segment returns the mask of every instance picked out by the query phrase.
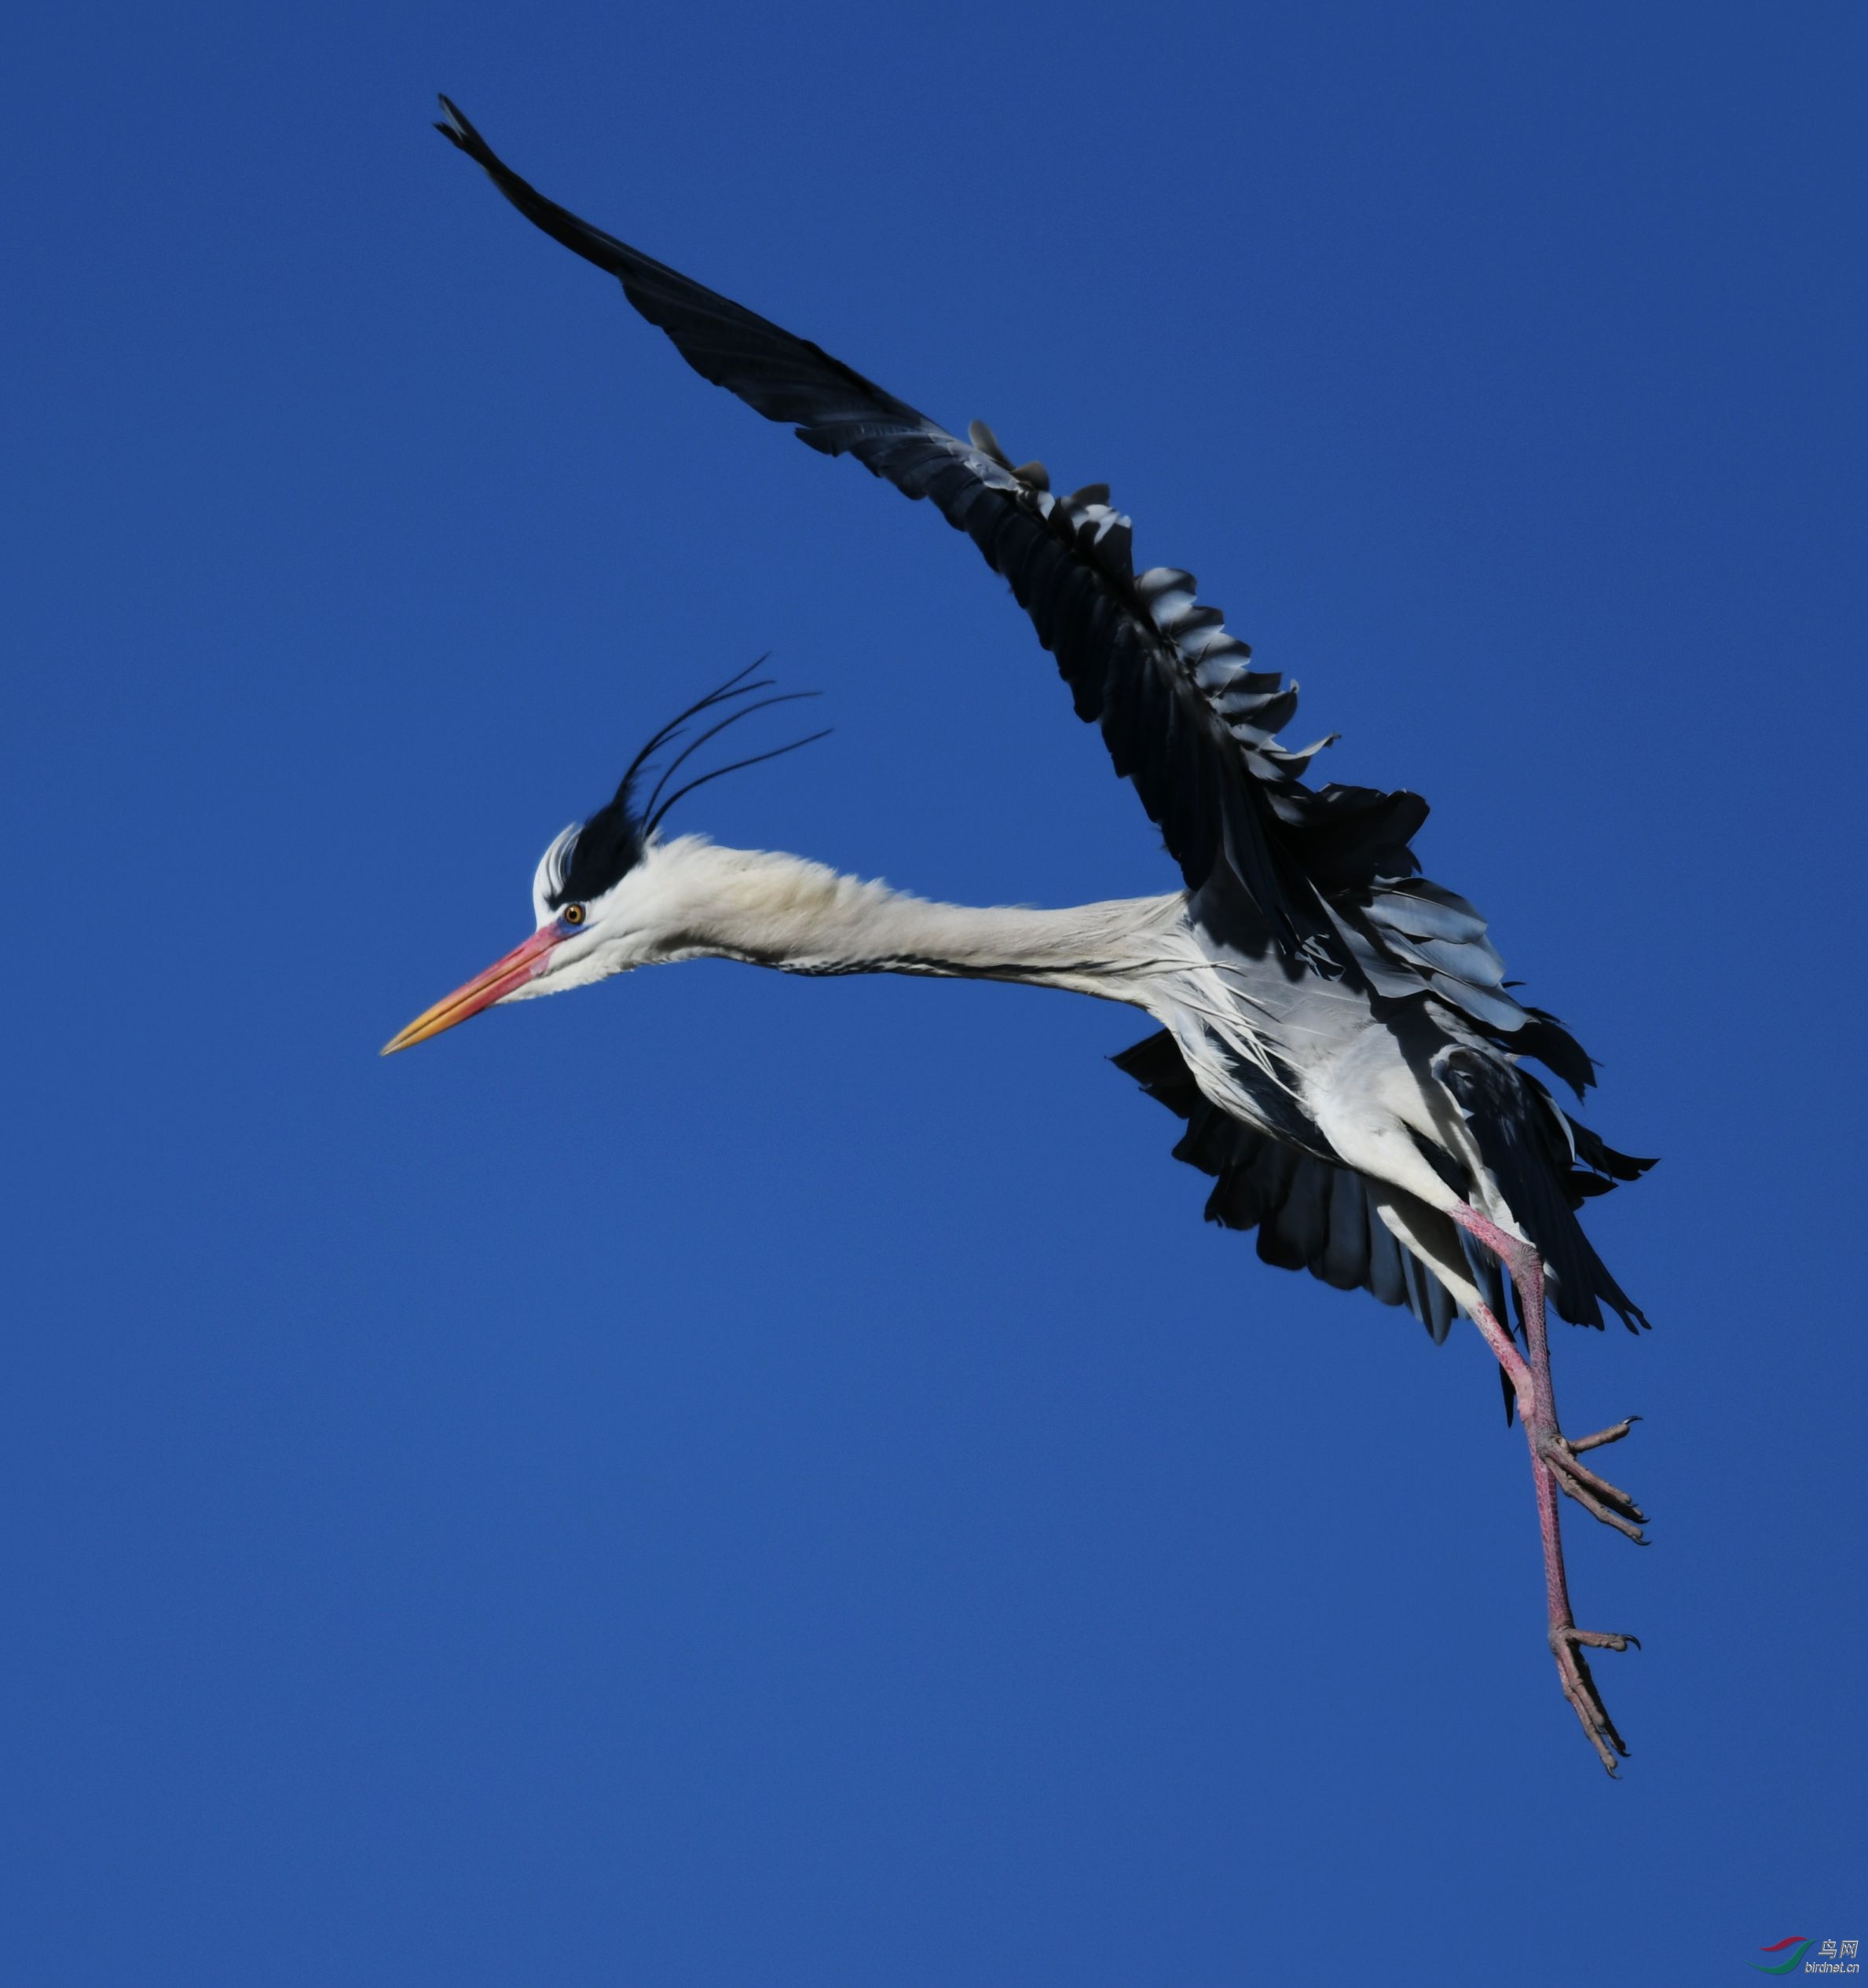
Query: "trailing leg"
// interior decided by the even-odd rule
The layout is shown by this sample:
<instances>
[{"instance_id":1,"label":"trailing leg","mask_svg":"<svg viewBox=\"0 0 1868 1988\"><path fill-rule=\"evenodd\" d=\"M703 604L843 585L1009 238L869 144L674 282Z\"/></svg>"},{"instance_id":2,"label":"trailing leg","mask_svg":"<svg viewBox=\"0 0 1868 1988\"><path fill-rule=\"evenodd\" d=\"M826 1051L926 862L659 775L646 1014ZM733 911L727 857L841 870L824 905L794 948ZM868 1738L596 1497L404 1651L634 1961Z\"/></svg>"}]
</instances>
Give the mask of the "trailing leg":
<instances>
[{"instance_id":1,"label":"trailing leg","mask_svg":"<svg viewBox=\"0 0 1868 1988\"><path fill-rule=\"evenodd\" d=\"M1522 1420L1536 1453L1561 1489L1600 1520L1641 1544L1645 1515L1632 1499L1577 1460L1581 1453L1620 1440L1628 1433L1636 1417L1573 1441L1564 1437L1558 1420L1548 1341L1543 1265L1532 1246L1508 1234L1468 1206L1449 1210L1452 1218L1497 1256L1513 1282L1524 1320L1533 1384L1529 1394L1514 1376Z\"/></svg>"},{"instance_id":2,"label":"trailing leg","mask_svg":"<svg viewBox=\"0 0 1868 1988\"><path fill-rule=\"evenodd\" d=\"M1561 1536L1558 1485L1564 1481L1549 1460L1538 1432L1544 1419L1535 1375L1510 1334L1482 1302L1471 1307L1474 1320L1515 1389L1530 1453L1544 1565L1548 1642L1558 1667L1562 1688L1606 1771L1614 1775L1618 1756L1625 1757L1628 1750L1608 1714L1584 1653L1585 1647L1621 1650L1639 1646L1636 1638L1617 1633L1587 1631L1577 1627L1569 1597ZM1614 1432L1584 1441L1588 1444L1615 1439L1627 1429L1624 1424Z\"/></svg>"}]
</instances>

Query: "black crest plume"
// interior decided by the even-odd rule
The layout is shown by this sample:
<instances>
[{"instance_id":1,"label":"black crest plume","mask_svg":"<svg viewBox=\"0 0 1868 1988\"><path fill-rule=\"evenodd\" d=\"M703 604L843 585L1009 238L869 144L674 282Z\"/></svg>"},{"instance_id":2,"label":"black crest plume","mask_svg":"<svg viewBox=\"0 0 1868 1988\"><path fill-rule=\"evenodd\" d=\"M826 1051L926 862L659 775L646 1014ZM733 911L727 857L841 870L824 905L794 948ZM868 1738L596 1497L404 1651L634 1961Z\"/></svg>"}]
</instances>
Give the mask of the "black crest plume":
<instances>
[{"instance_id":1,"label":"black crest plume","mask_svg":"<svg viewBox=\"0 0 1868 1988\"><path fill-rule=\"evenodd\" d=\"M728 774L793 751L827 735L824 730L704 772L665 793L669 779L699 749L739 720L777 705L815 696L813 691L757 695L774 687L773 679L753 676L767 659L762 657L703 696L661 727L635 755L610 800L564 839L549 859L546 902L553 910L596 898L611 888L639 862L657 830L673 806L696 788ZM660 770L645 801L639 794L656 755L679 742L691 723L724 706L727 712L688 740Z\"/></svg>"}]
</instances>

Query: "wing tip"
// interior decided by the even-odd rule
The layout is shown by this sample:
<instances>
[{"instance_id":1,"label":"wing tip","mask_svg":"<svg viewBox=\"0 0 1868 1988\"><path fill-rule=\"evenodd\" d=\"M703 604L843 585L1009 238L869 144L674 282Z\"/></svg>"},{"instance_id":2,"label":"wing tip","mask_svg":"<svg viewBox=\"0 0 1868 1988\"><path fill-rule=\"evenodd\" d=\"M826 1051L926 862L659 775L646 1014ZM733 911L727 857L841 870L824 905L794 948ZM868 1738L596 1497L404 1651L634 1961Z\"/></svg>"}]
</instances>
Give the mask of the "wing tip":
<instances>
[{"instance_id":1,"label":"wing tip","mask_svg":"<svg viewBox=\"0 0 1868 1988\"><path fill-rule=\"evenodd\" d=\"M496 159L474 126L445 93L438 93L438 101L444 115L432 127L456 148L485 167L497 163Z\"/></svg>"}]
</instances>

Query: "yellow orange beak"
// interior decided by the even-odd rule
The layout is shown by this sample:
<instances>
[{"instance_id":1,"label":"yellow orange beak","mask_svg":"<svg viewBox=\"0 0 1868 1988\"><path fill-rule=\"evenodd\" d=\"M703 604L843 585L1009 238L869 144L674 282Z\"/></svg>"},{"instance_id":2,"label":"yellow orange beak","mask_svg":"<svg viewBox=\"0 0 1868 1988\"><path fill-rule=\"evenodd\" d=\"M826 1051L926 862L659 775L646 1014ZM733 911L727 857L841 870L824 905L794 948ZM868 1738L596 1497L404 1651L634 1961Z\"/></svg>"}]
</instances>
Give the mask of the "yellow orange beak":
<instances>
[{"instance_id":1,"label":"yellow orange beak","mask_svg":"<svg viewBox=\"0 0 1868 1988\"><path fill-rule=\"evenodd\" d=\"M479 975L423 1012L383 1046L381 1054L388 1056L451 1028L522 987L544 970L550 954L566 935L554 924L544 928Z\"/></svg>"}]
</instances>

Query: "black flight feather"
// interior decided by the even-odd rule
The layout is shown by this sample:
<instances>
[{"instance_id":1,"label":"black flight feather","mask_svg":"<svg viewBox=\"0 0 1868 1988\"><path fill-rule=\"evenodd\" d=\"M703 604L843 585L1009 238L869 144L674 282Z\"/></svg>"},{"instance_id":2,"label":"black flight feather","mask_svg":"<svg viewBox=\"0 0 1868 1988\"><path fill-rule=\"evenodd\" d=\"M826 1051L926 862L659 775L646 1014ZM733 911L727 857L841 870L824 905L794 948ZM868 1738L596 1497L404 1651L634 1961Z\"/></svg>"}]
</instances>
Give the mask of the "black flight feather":
<instances>
[{"instance_id":1,"label":"black flight feather","mask_svg":"<svg viewBox=\"0 0 1868 1988\"><path fill-rule=\"evenodd\" d=\"M1248 665L1251 652L1196 595L1192 576L1172 567L1134 572L1130 520L1110 507L1107 486L1096 483L1059 497L1039 463L1016 467L987 428L976 423L964 441L831 355L581 219L540 193L507 167L445 96L441 134L485 170L505 197L542 231L617 279L635 309L666 334L692 368L826 455L850 454L913 499L927 499L1005 577L1069 686L1078 716L1099 726L1115 767L1133 784L1191 891L1226 866L1292 955L1325 953L1386 999L1435 997L1522 1053L1533 1054L1578 1088L1591 1075L1588 1059L1554 1020L1525 1009L1506 990L1482 919L1463 899L1419 877L1409 843L1428 811L1418 795L1337 785L1312 790L1301 778L1324 741L1293 752L1275 737L1295 708L1295 686Z\"/></svg>"}]
</instances>

